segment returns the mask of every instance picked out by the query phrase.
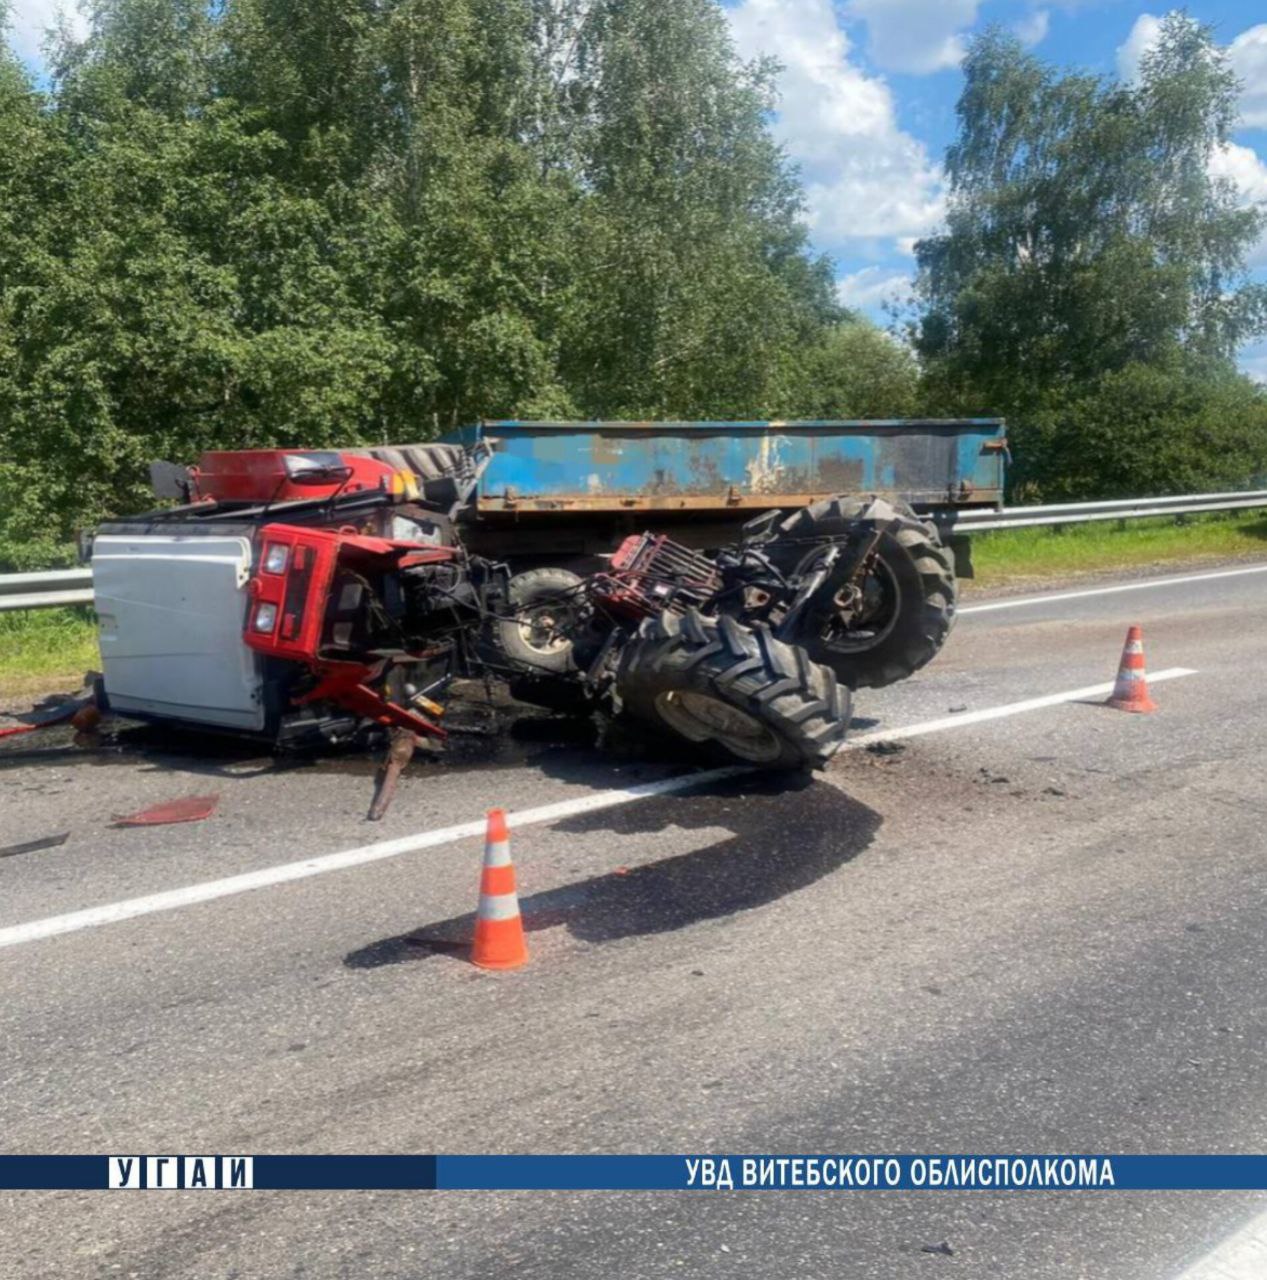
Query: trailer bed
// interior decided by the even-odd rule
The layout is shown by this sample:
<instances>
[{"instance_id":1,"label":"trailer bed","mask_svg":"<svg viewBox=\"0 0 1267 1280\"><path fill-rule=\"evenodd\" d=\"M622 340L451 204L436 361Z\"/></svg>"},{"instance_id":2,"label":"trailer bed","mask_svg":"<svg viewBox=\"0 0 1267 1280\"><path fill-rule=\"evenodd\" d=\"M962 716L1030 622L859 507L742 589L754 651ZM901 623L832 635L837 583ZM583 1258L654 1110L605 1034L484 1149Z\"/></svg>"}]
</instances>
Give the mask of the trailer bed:
<instances>
[{"instance_id":1,"label":"trailer bed","mask_svg":"<svg viewBox=\"0 0 1267 1280\"><path fill-rule=\"evenodd\" d=\"M465 428L447 438L470 449L484 442L493 452L467 515L472 549L517 559L566 550L581 555L606 552L621 534L649 527L699 548L731 539L740 524L765 510L796 508L838 494L875 494L904 501L924 512L1001 506L1008 446L1001 418L944 420L632 422L557 422L493 421Z\"/></svg>"}]
</instances>

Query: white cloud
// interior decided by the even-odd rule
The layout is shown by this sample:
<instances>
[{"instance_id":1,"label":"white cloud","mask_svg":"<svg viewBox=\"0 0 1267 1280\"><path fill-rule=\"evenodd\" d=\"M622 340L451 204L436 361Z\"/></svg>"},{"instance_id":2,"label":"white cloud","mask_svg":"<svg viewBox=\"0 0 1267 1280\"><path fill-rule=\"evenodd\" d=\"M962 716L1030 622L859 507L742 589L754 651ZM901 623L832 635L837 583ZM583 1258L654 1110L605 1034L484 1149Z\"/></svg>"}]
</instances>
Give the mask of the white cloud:
<instances>
[{"instance_id":1,"label":"white cloud","mask_svg":"<svg viewBox=\"0 0 1267 1280\"><path fill-rule=\"evenodd\" d=\"M1252 148L1236 144L1228 144L1215 149L1211 157L1210 170L1215 176L1229 179L1237 188L1245 202L1267 205L1267 167Z\"/></svg>"},{"instance_id":2,"label":"white cloud","mask_svg":"<svg viewBox=\"0 0 1267 1280\"><path fill-rule=\"evenodd\" d=\"M1242 204L1257 207L1267 214L1267 165L1252 148L1236 144L1228 144L1213 150L1208 168L1213 176L1229 180L1236 189ZM1250 267L1267 267L1267 233L1247 256Z\"/></svg>"},{"instance_id":3,"label":"white cloud","mask_svg":"<svg viewBox=\"0 0 1267 1280\"><path fill-rule=\"evenodd\" d=\"M49 29L58 25L59 20L64 17L76 37L81 38L87 34L87 21L72 0L12 0L10 7L8 35L10 44L19 57L33 65L43 61L43 46Z\"/></svg>"},{"instance_id":4,"label":"white cloud","mask_svg":"<svg viewBox=\"0 0 1267 1280\"><path fill-rule=\"evenodd\" d=\"M864 311L876 309L891 301L900 301L910 294L912 282L911 276L904 272L893 271L877 266L869 266L838 279L836 283L837 298L842 305L851 309Z\"/></svg>"},{"instance_id":5,"label":"white cloud","mask_svg":"<svg viewBox=\"0 0 1267 1280\"><path fill-rule=\"evenodd\" d=\"M921 74L959 65L964 51L960 33L975 23L979 0L851 0L846 9L848 15L866 22L869 36L869 51L876 64L886 69Z\"/></svg>"},{"instance_id":6,"label":"white cloud","mask_svg":"<svg viewBox=\"0 0 1267 1280\"><path fill-rule=\"evenodd\" d=\"M1122 80L1132 83L1139 79L1141 59L1157 41L1160 34L1162 18L1145 12L1137 18L1126 40L1116 51L1118 73Z\"/></svg>"},{"instance_id":7,"label":"white cloud","mask_svg":"<svg viewBox=\"0 0 1267 1280\"><path fill-rule=\"evenodd\" d=\"M1046 9L1036 9L1014 24L1013 29L1019 40L1028 47L1032 47L1042 42L1047 36L1050 22L1050 12Z\"/></svg>"},{"instance_id":8,"label":"white cloud","mask_svg":"<svg viewBox=\"0 0 1267 1280\"><path fill-rule=\"evenodd\" d=\"M1228 49L1229 57L1233 69L1243 82L1243 88L1240 103L1243 124L1249 127L1267 128L1267 23L1249 28L1234 39Z\"/></svg>"},{"instance_id":9,"label":"white cloud","mask_svg":"<svg viewBox=\"0 0 1267 1280\"><path fill-rule=\"evenodd\" d=\"M892 93L884 79L866 74L850 60L851 44L838 23L830 0L745 0L729 12L737 47L745 57L771 53L785 68L779 82L782 98L774 130L803 171L813 237L825 249L850 241L919 237L936 227L944 211L939 172L922 143L898 127Z\"/></svg>"}]
</instances>

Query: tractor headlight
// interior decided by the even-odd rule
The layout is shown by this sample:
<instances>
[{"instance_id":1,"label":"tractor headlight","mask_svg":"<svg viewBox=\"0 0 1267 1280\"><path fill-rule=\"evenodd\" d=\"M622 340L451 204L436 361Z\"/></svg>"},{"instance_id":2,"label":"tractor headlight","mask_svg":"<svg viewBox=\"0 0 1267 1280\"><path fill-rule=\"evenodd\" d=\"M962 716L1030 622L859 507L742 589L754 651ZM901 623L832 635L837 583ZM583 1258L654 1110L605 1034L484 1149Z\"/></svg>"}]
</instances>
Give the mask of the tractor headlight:
<instances>
[{"instance_id":1,"label":"tractor headlight","mask_svg":"<svg viewBox=\"0 0 1267 1280\"><path fill-rule=\"evenodd\" d=\"M271 544L267 548L263 566L265 571L272 574L282 574L286 571L288 560L288 547L283 544Z\"/></svg>"},{"instance_id":2,"label":"tractor headlight","mask_svg":"<svg viewBox=\"0 0 1267 1280\"><path fill-rule=\"evenodd\" d=\"M252 625L254 631L262 633L271 633L275 628L277 617L277 605L269 602L259 603L256 609Z\"/></svg>"}]
</instances>

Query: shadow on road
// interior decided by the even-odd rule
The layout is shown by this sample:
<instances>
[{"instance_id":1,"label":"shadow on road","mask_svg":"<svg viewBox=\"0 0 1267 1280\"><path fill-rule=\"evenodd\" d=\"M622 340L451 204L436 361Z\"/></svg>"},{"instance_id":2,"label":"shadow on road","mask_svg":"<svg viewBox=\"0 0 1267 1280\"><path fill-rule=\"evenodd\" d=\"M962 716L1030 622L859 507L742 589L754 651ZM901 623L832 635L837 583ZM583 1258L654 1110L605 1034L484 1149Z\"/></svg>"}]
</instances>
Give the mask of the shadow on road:
<instances>
[{"instance_id":1,"label":"shadow on road","mask_svg":"<svg viewBox=\"0 0 1267 1280\"><path fill-rule=\"evenodd\" d=\"M734 833L702 849L627 869L622 868L558 888L520 898L527 932L565 926L574 937L591 944L664 932L759 907L810 885L853 859L869 845L882 823L879 814L825 782L756 775L686 794L649 800L560 822L553 829L573 837L616 835L658 834L671 825L688 829L723 827ZM465 956L474 926L473 913L420 926L411 932L378 941L345 956L346 967L368 969L438 955Z\"/></svg>"}]
</instances>

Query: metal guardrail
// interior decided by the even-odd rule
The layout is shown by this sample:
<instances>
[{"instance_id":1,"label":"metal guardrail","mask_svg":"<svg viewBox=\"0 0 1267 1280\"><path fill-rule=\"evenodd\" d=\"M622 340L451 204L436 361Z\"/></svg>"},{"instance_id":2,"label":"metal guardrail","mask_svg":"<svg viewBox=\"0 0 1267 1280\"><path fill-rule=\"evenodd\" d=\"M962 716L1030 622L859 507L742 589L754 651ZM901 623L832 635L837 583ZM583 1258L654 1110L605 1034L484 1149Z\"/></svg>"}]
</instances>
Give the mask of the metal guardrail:
<instances>
[{"instance_id":1,"label":"metal guardrail","mask_svg":"<svg viewBox=\"0 0 1267 1280\"><path fill-rule=\"evenodd\" d=\"M1008 509L940 513L934 518L940 529L949 533L958 532L967 533L1123 519L1233 511L1267 507L1267 490L1193 495L1179 495L1157 498L1112 500L1097 502L1025 506Z\"/></svg>"},{"instance_id":2,"label":"metal guardrail","mask_svg":"<svg viewBox=\"0 0 1267 1280\"><path fill-rule=\"evenodd\" d=\"M5 575L0 575L0 611L60 606L91 603L93 598L91 568L80 568Z\"/></svg>"},{"instance_id":3,"label":"metal guardrail","mask_svg":"<svg viewBox=\"0 0 1267 1280\"><path fill-rule=\"evenodd\" d=\"M1267 490L1029 506L1000 510L985 510L941 513L934 517L939 529L945 534L968 533L1134 518L1168 516L1267 508ZM93 602L91 568L83 568L5 575L0 575L0 611L86 604Z\"/></svg>"}]
</instances>

